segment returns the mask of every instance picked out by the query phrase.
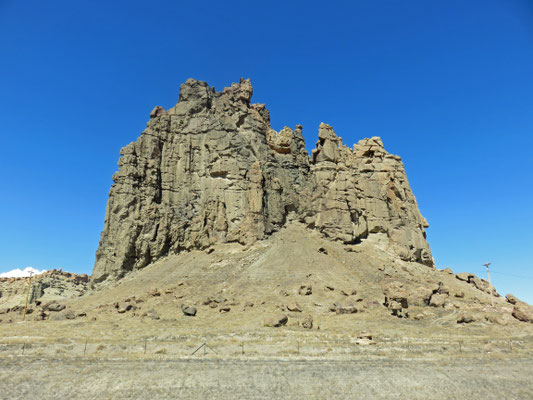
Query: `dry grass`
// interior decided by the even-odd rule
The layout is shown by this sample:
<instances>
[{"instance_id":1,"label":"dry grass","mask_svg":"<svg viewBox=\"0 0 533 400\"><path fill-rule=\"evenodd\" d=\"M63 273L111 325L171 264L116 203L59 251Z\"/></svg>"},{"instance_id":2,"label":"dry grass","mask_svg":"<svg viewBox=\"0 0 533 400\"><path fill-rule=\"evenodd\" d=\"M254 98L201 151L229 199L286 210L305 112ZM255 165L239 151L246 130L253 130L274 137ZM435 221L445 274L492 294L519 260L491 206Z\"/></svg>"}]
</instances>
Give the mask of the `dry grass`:
<instances>
[{"instance_id":1,"label":"dry grass","mask_svg":"<svg viewBox=\"0 0 533 400\"><path fill-rule=\"evenodd\" d=\"M519 323L510 316L511 307L500 298L491 307L488 295L447 274L393 259L379 243L359 244L357 252L347 251L341 244L324 241L317 233L292 225L265 241L259 242L245 251L237 244L220 245L210 254L197 251L170 257L133 274L113 286L66 303L69 309L88 315L74 320L19 322L21 316L13 313L2 315L0 326L0 397L7 398L222 398L318 398L502 398L513 399L532 398L533 324ZM420 285L442 281L450 290L452 303L448 308L410 307L411 314L426 312L422 320L396 318L384 307L382 286L393 279ZM357 314L337 315L329 311L329 305L337 301L354 301L340 292L357 288L357 296L376 304ZM298 302L305 312L287 312L290 322L282 328L264 328L264 317L293 301ZM207 296L224 296L231 312L223 313L202 304ZM456 316L464 309L473 310L480 319L469 325L456 324ZM356 344L358 334L364 331L373 334L375 345L361 346ZM136 310L119 314L112 304L126 301L135 302ZM199 309L196 317L185 317L179 308L182 303L194 305ZM307 314L313 315L314 328L308 331L297 324ZM483 316L494 314L505 316L503 325L488 323ZM297 289L303 283L313 286L313 295L300 296ZM193 356L193 352L204 342L211 348L201 349ZM160 296L149 295L152 288L159 288ZM465 298L452 297L456 292L465 292ZM327 248L328 255L316 251L321 247ZM160 319L151 318L153 309ZM250 301L254 307L244 307Z\"/></svg>"},{"instance_id":2,"label":"dry grass","mask_svg":"<svg viewBox=\"0 0 533 400\"><path fill-rule=\"evenodd\" d=\"M34 397L44 399L67 398L132 399L140 398L175 399L279 399L283 398L300 399L326 399L366 398L425 399L429 398L448 399L482 398L487 399L527 399L533 397L533 388L529 380L533 367L532 360L457 359L421 360L388 358L340 360L274 359L270 360L236 359L225 360L204 358L192 360L140 360L116 359L112 360L80 359L53 360L15 358L0 367L0 378L3 397L13 399Z\"/></svg>"}]
</instances>

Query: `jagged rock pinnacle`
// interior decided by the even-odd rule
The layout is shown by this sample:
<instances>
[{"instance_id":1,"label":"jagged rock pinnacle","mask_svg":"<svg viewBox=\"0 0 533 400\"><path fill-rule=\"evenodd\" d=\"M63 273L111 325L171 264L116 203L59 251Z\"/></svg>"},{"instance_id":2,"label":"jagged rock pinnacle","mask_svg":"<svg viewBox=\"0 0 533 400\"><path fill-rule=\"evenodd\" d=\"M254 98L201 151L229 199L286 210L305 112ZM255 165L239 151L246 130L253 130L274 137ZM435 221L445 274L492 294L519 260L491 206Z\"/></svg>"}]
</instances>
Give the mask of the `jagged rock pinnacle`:
<instances>
[{"instance_id":1,"label":"jagged rock pinnacle","mask_svg":"<svg viewBox=\"0 0 533 400\"><path fill-rule=\"evenodd\" d=\"M261 239L284 226L290 218L298 220L332 240L355 243L374 233L384 233L390 240L391 245L402 259L434 265L424 231L427 223L420 213L408 183L401 159L386 152L380 138L363 139L351 149L344 145L331 126L322 123L319 128L318 141L311 160L305 148L301 125L276 132L270 126L270 115L264 104L250 104L253 90L250 80L243 79L218 93L205 82L190 79L181 85L178 104L167 111L158 106L152 110L146 129L137 140L122 149L118 172L114 176L106 212L105 226L97 252L93 275L94 282L123 277L128 271L141 268L164 256L187 250L206 248L218 242L237 242L248 244Z\"/></svg>"}]
</instances>

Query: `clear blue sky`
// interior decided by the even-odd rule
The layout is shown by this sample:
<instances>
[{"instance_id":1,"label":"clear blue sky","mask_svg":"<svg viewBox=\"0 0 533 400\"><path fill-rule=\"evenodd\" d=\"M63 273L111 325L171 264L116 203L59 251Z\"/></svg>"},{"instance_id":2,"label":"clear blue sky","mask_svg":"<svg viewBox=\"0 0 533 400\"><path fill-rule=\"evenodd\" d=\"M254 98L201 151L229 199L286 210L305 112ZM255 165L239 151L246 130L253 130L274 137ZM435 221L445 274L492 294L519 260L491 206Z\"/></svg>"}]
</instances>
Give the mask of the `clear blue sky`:
<instances>
[{"instance_id":1,"label":"clear blue sky","mask_svg":"<svg viewBox=\"0 0 533 400\"><path fill-rule=\"evenodd\" d=\"M176 103L180 84L190 77L206 81L219 90L242 77L252 78L255 101L268 104L274 129L302 124L309 149L315 144L319 122L330 123L348 145L364 137L381 136L388 152L401 155L421 210L429 222L428 239L439 268L452 267L456 272L469 271L484 277L483 262L493 262L493 281L502 294L511 292L533 304L533 228L533 0L401 0L329 2L177 1L0 1L0 113L2 122L0 167L3 173L0 188L0 272L30 266L90 273L103 224L107 197L120 148L138 137L155 105L170 107Z\"/></svg>"}]
</instances>

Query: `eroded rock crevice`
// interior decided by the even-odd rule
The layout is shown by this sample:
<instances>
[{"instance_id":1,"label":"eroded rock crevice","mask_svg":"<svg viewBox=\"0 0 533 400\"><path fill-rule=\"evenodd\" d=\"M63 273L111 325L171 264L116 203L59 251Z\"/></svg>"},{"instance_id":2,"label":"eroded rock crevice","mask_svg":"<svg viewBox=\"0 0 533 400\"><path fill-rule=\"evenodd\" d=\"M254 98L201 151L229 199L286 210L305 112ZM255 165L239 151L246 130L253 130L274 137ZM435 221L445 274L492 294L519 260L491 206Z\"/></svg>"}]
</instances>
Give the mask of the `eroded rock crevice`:
<instances>
[{"instance_id":1,"label":"eroded rock crevice","mask_svg":"<svg viewBox=\"0 0 533 400\"><path fill-rule=\"evenodd\" d=\"M250 81L243 79L220 92L200 81L189 79L181 87L178 104L167 111L158 106L153 109L146 128L138 139L123 148L109 196L104 227L96 257L93 276L95 282L122 277L127 271L142 268L164 256L186 250L207 248L216 243L233 241L248 245L278 230L289 221L296 219L319 231L327 238L353 244L376 232L385 233L400 258L433 266L433 260L425 236L426 221L419 212L415 198L410 189L401 159L386 152L380 138L363 139L351 148L345 146L330 125L320 124L317 144L310 157L306 150L300 124L293 129L285 126L279 133L271 128L269 110L262 104L250 104L253 91Z\"/></svg>"}]
</instances>

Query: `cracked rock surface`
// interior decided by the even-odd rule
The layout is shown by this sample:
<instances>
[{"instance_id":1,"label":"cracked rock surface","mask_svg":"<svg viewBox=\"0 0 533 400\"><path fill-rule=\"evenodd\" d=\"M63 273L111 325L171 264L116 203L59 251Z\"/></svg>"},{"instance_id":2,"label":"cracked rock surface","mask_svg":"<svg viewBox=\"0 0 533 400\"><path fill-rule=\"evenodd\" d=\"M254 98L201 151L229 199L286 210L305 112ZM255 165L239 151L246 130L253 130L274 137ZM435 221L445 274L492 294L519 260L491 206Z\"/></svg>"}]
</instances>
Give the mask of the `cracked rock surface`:
<instances>
[{"instance_id":1,"label":"cracked rock surface","mask_svg":"<svg viewBox=\"0 0 533 400\"><path fill-rule=\"evenodd\" d=\"M355 244L375 233L385 234L401 259L434 266L424 229L429 225L420 213L406 176L400 157L387 153L379 137L364 139L350 148L343 144L330 125L320 124L317 143L311 158L305 148L301 125L276 132L270 126L270 115L264 104L251 104L253 90L250 81L244 79L219 92L204 82L191 79L182 84L177 105L166 111L157 105L150 114L150 120L139 138L121 149L118 172L114 174L106 211L105 225L97 252L93 275L94 282L119 279L130 271L142 268L165 256L195 249L207 249L216 243L233 242L249 245L268 236L293 220L305 223L308 228L318 230L327 239Z\"/></svg>"}]
</instances>

